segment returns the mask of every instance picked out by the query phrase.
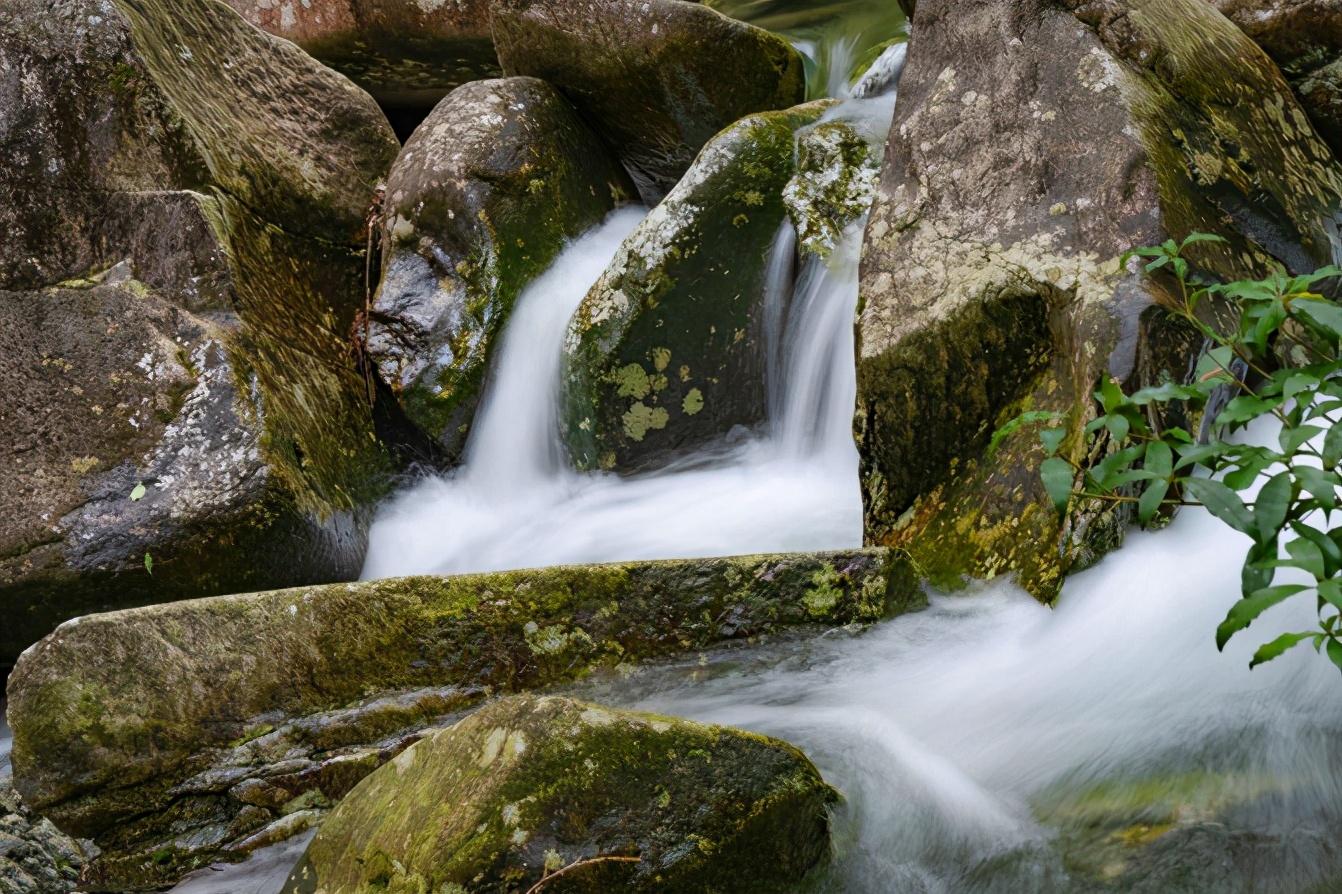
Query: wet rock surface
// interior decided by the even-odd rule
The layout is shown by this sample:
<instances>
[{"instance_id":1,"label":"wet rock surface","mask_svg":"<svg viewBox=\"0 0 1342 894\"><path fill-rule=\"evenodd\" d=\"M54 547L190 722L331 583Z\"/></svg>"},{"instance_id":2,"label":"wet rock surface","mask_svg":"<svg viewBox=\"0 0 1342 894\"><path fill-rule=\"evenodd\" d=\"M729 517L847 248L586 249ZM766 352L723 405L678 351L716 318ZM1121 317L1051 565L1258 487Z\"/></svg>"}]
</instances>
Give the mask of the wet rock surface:
<instances>
[{"instance_id":1,"label":"wet rock surface","mask_svg":"<svg viewBox=\"0 0 1342 894\"><path fill-rule=\"evenodd\" d=\"M11 437L4 450L18 477L0 498L0 602L7 621L0 636L0 665L71 614L186 596L349 577L362 562L365 506L383 493L391 463L375 434L367 384L354 367L345 332L362 300L361 228L373 188L395 154L394 135L367 95L290 44L263 34L214 1L45 4L18 0L0 11L0 193L0 315L5 319L0 379L13 396L0 415Z\"/></svg>"},{"instance_id":2,"label":"wet rock surface","mask_svg":"<svg viewBox=\"0 0 1342 894\"><path fill-rule=\"evenodd\" d=\"M754 734L654 715L614 710L561 697L516 696L492 703L452 727L434 733L364 780L326 821L291 877L285 892L359 892L380 885L393 889L509 891L527 887L566 867L564 891L687 890L773 891L796 882L829 854L827 806L838 798L803 754L785 743Z\"/></svg>"},{"instance_id":3,"label":"wet rock surface","mask_svg":"<svg viewBox=\"0 0 1342 894\"><path fill-rule=\"evenodd\" d=\"M668 193L704 146L718 131L750 113L793 106L805 97L804 73L800 55L781 37L728 18L705 6L676 0L493 0L493 39L505 74L540 77L559 89L615 152L632 177L644 202L651 205Z\"/></svg>"},{"instance_id":4,"label":"wet rock surface","mask_svg":"<svg viewBox=\"0 0 1342 894\"><path fill-rule=\"evenodd\" d=\"M573 316L565 343L562 385L561 427L576 467L634 470L676 451L701 445L737 426L762 422L766 410L762 337L762 311L770 254L787 213L782 193L795 171L794 139L798 130L818 120L827 104L814 102L788 111L763 113L742 119L712 140L683 179L626 240Z\"/></svg>"},{"instance_id":5,"label":"wet rock surface","mask_svg":"<svg viewBox=\"0 0 1342 894\"><path fill-rule=\"evenodd\" d=\"M475 82L458 88L438 105L402 150L389 176L384 210L382 278L370 315L366 349L411 419L453 459L464 444L494 347L520 291L550 264L564 244L600 221L614 207L633 198L633 187L616 161L554 88L534 78L519 77Z\"/></svg>"},{"instance_id":6,"label":"wet rock surface","mask_svg":"<svg viewBox=\"0 0 1342 894\"><path fill-rule=\"evenodd\" d=\"M449 90L469 81L496 76L499 72L490 32L489 0L448 0L437 2L400 0L224 0L253 25L297 44L318 60L350 78L378 101L405 137Z\"/></svg>"},{"instance_id":7,"label":"wet rock surface","mask_svg":"<svg viewBox=\"0 0 1342 894\"><path fill-rule=\"evenodd\" d=\"M1183 377L1201 342L1167 325L1157 307L1166 286L1118 266L1124 250L1199 231L1219 233L1230 242L1193 251L1192 260L1207 272L1230 279L1262 271L1274 260L1299 273L1334 261L1342 174L1276 69L1234 25L1201 0L1180 0L1155 7L1118 1L1067 4L921 1L918 7L877 197L867 229L861 279L857 424L868 540L915 545L918 562L941 585L1013 571L1028 589L1046 599L1056 594L1064 571L1091 561L1121 537L1113 516L1077 514L1061 525L1037 478L1042 452L1032 427L1015 434L990 458L983 453L991 431L1023 410L1057 411L1078 431L1093 411L1090 395L1102 374L1136 385ZM1088 462L1079 433L1065 443L1073 460Z\"/></svg>"},{"instance_id":8,"label":"wet rock surface","mask_svg":"<svg viewBox=\"0 0 1342 894\"><path fill-rule=\"evenodd\" d=\"M322 586L153 606L70 621L23 656L8 683L16 785L32 805L73 834L92 838L103 851L88 873L101 884L117 890L160 886L213 859L236 859L252 848L304 828L364 776L433 727L492 692L518 690L569 680L592 669L692 650L716 641L761 636L789 625L867 623L923 604L910 569L898 554L874 550L567 567L444 578L427 577Z\"/></svg>"}]
</instances>

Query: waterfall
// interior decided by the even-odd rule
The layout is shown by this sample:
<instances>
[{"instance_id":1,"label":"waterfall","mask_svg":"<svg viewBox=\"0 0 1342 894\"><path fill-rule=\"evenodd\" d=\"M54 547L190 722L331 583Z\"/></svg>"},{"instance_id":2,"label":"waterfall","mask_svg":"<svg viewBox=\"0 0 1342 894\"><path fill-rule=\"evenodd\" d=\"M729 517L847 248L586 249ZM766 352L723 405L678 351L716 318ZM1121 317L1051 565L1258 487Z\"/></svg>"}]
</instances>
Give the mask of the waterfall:
<instances>
[{"instance_id":1,"label":"waterfall","mask_svg":"<svg viewBox=\"0 0 1342 894\"><path fill-rule=\"evenodd\" d=\"M807 258L794 278L796 238L786 223L775 242L762 296L769 416L763 431L734 431L722 442L652 473L628 478L608 473L578 473L569 467L557 424L562 344L568 319L645 212L625 207L565 249L551 268L522 291L507 326L459 469L418 483L385 506L372 528L364 578L425 573L461 573L569 563L706 556L855 547L862 539L856 451L850 434L855 395L853 325L863 221L851 224L828 259ZM882 138L893 110L893 97L849 101L826 114L826 119L841 116L875 141Z\"/></svg>"}]
</instances>

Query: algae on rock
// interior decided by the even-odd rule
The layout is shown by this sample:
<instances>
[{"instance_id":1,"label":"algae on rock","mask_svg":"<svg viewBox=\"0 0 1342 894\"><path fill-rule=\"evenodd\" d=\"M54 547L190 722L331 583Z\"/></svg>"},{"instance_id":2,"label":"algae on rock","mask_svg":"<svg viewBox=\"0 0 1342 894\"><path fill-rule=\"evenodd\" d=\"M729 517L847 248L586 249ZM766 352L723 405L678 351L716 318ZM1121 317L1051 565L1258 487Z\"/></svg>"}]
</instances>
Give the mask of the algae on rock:
<instances>
[{"instance_id":1,"label":"algae on rock","mask_svg":"<svg viewBox=\"0 0 1342 894\"><path fill-rule=\"evenodd\" d=\"M872 148L852 126L842 121L834 120L819 123L802 131L797 139L797 170L784 189L783 198L803 251L824 257L832 251L844 229L867 212L874 198L879 165Z\"/></svg>"},{"instance_id":2,"label":"algae on rock","mask_svg":"<svg viewBox=\"0 0 1342 894\"><path fill-rule=\"evenodd\" d=\"M1297 96L1315 128L1337 157L1342 158L1342 0L1211 0L1224 15L1241 28L1276 62Z\"/></svg>"},{"instance_id":3,"label":"algae on rock","mask_svg":"<svg viewBox=\"0 0 1342 894\"><path fill-rule=\"evenodd\" d=\"M1103 374L1136 386L1184 376L1201 345L1190 337L1158 338L1162 284L1118 265L1124 250L1203 230L1230 240L1197 248L1193 260L1208 274L1237 279L1277 261L1298 272L1336 260L1342 173L1277 71L1240 31L1203 0L1030 2L921 0L864 251L860 289L858 433L868 541L909 546L920 566L942 584L1010 572L1042 599L1056 594L1063 574L1113 545L1123 529L1121 519L1085 506L1060 522L1037 477L1042 453L1035 430L1020 430L990 456L984 451L992 430L1024 409L1063 413L1073 433L1063 451L1086 463L1080 430L1093 413L1091 394Z\"/></svg>"},{"instance_id":4,"label":"algae on rock","mask_svg":"<svg viewBox=\"0 0 1342 894\"><path fill-rule=\"evenodd\" d=\"M781 741L756 734L669 717L613 709L561 697L512 696L490 704L456 724L429 736L362 781L324 823L284 888L286 894L355 894L379 887L392 891L513 891L527 888L549 873L583 860L594 861L564 877L564 890L585 892L690 890L775 891L794 884L829 855L829 806L839 798L802 753Z\"/></svg>"},{"instance_id":5,"label":"algae on rock","mask_svg":"<svg viewBox=\"0 0 1342 894\"><path fill-rule=\"evenodd\" d=\"M456 89L436 107L401 151L388 178L383 230L383 276L369 317L367 351L396 393L408 417L455 459L464 444L492 352L521 290L550 264L566 242L582 234L616 206L633 198L633 189L619 165L553 87L532 77L472 82Z\"/></svg>"}]
</instances>

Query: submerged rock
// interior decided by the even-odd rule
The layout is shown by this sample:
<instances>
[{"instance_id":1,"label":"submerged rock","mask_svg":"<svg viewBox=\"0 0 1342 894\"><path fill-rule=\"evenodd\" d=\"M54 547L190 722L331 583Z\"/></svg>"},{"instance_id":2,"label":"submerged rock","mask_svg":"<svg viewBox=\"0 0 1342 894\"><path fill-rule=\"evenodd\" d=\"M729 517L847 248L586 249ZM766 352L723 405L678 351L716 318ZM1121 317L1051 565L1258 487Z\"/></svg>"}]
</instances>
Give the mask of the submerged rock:
<instances>
[{"instance_id":1,"label":"submerged rock","mask_svg":"<svg viewBox=\"0 0 1342 894\"><path fill-rule=\"evenodd\" d=\"M1243 30L1275 61L1295 92L1312 123L1337 157L1342 158L1342 0L1211 0L1220 11Z\"/></svg>"},{"instance_id":2,"label":"submerged rock","mask_svg":"<svg viewBox=\"0 0 1342 894\"><path fill-rule=\"evenodd\" d=\"M376 98L405 137L452 88L473 80L495 76L500 72L490 33L489 0L283 0L224 0L255 26L296 43L315 58L350 78Z\"/></svg>"},{"instance_id":3,"label":"submerged rock","mask_svg":"<svg viewBox=\"0 0 1342 894\"><path fill-rule=\"evenodd\" d=\"M1299 273L1336 260L1342 173L1276 70L1242 32L1202 0L1175 0L1155 6L1122 0L1092 3L920 0L876 202L867 229L861 279L857 426L868 539L909 546L921 566L940 584L1010 572L1041 598L1055 594L1064 574L1113 544L1119 519L1086 506L1062 523L1040 486L1038 431L1027 426L987 456L989 433L1022 410L1059 411L1073 431L1063 451L1077 462L1089 462L1080 429L1094 413L1091 394L1103 374L1136 385L1185 376L1202 342L1154 307L1166 285L1118 264L1125 250L1203 231L1221 234L1227 245L1197 245L1190 258L1206 273L1231 278L1262 272L1274 260Z\"/></svg>"},{"instance_id":4,"label":"submerged rock","mask_svg":"<svg viewBox=\"0 0 1342 894\"><path fill-rule=\"evenodd\" d=\"M394 890L516 891L526 889L547 875L568 867L562 884L565 891L655 890L776 891L794 884L829 855L828 806L839 798L802 753L784 742L751 733L650 714L615 710L562 697L517 696L494 702L451 727L434 733L364 780L323 824L285 888L286 894L353 894L381 886Z\"/></svg>"},{"instance_id":5,"label":"submerged rock","mask_svg":"<svg viewBox=\"0 0 1342 894\"><path fill-rule=\"evenodd\" d=\"M362 299L361 227L375 184L395 154L395 137L368 96L288 43L265 35L213 0L122 2L13 0L0 13L0 230L0 381L10 396L0 411L13 480L0 497L0 666L70 615L149 601L346 577L357 573L363 550L362 508L382 494L390 461L375 432L366 381L356 372L344 335Z\"/></svg>"},{"instance_id":6,"label":"submerged rock","mask_svg":"<svg viewBox=\"0 0 1342 894\"><path fill-rule=\"evenodd\" d=\"M63 834L47 820L37 816L26 808L15 792L7 775L0 775L0 894L65 894L75 889L85 857L79 844Z\"/></svg>"},{"instance_id":7,"label":"submerged rock","mask_svg":"<svg viewBox=\"0 0 1342 894\"><path fill-rule=\"evenodd\" d=\"M866 551L578 566L442 578L423 577L320 586L159 605L72 620L22 655L7 684L15 784L29 804L73 834L92 838L102 850L88 875L112 890L160 885L214 858L239 858L264 831L298 810L323 809L433 725L491 692L519 690L575 678L591 669L683 652L723 639L765 635L786 625L870 622L922 604L923 599L901 554Z\"/></svg>"},{"instance_id":8,"label":"submerged rock","mask_svg":"<svg viewBox=\"0 0 1342 894\"><path fill-rule=\"evenodd\" d=\"M383 234L383 274L370 317L367 351L396 392L408 416L452 456L459 452L475 410L491 353L521 289L552 262L566 241L575 238L634 193L616 161L553 87L532 77L473 82L457 89L439 104L402 150L388 178Z\"/></svg>"},{"instance_id":9,"label":"submerged rock","mask_svg":"<svg viewBox=\"0 0 1342 894\"><path fill-rule=\"evenodd\" d=\"M815 102L782 112L768 112L744 118L710 141L685 177L624 242L609 267L576 310L565 342L560 426L577 467L632 470L672 451L699 446L736 426L758 423L765 415L764 354L761 346L762 304L770 253L787 214L782 193L796 169L794 143L797 130L816 121L828 105Z\"/></svg>"},{"instance_id":10,"label":"submerged rock","mask_svg":"<svg viewBox=\"0 0 1342 894\"><path fill-rule=\"evenodd\" d=\"M729 18L705 6L678 0L493 0L493 35L502 67L508 75L532 75L554 84L596 129L625 165L645 202L651 205L664 196L688 169L698 150L723 128L749 113L790 107L802 101L805 91L802 58L784 39Z\"/></svg>"}]
</instances>

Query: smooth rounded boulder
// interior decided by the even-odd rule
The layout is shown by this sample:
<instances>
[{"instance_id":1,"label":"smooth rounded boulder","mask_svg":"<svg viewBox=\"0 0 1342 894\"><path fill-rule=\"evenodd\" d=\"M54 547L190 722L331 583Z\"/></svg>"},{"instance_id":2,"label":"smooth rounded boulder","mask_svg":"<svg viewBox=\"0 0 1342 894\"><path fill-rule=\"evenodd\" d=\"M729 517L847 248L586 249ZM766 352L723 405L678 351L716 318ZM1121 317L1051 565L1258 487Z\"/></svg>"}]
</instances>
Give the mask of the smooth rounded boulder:
<instances>
[{"instance_id":1,"label":"smooth rounded boulder","mask_svg":"<svg viewBox=\"0 0 1342 894\"><path fill-rule=\"evenodd\" d=\"M709 143L684 178L623 243L605 272L587 294L571 320L564 347L560 424L574 464L581 469L637 470L672 453L707 442L736 426L760 423L766 415L762 311L769 259L788 212L782 194L794 172L796 131L816 121L828 106L820 101L780 112L759 113L737 122Z\"/></svg>"},{"instance_id":2,"label":"smooth rounded boulder","mask_svg":"<svg viewBox=\"0 0 1342 894\"><path fill-rule=\"evenodd\" d=\"M802 58L782 37L729 18L705 6L680 0L494 0L491 8L494 41L505 74L534 76L554 84L594 127L626 167L646 204L660 200L687 170L698 151L719 131L747 114L791 107L806 97Z\"/></svg>"},{"instance_id":3,"label":"smooth rounded boulder","mask_svg":"<svg viewBox=\"0 0 1342 894\"><path fill-rule=\"evenodd\" d=\"M610 211L633 198L633 188L617 162L554 87L534 78L518 77L474 82L458 88L439 104L402 150L388 177L383 224L383 275L368 319L366 350L414 423L439 445L449 460L457 458L469 430L492 353L521 289L548 266L566 243L597 223Z\"/></svg>"},{"instance_id":4,"label":"smooth rounded boulder","mask_svg":"<svg viewBox=\"0 0 1342 894\"><path fill-rule=\"evenodd\" d=\"M829 855L829 807L838 797L802 753L781 741L746 732L655 715L615 710L562 697L518 696L494 702L451 727L429 736L362 781L324 823L284 888L285 894L354 894L370 890L503 892L527 889L553 873L565 871L564 890L584 892L694 890L761 892L789 888Z\"/></svg>"},{"instance_id":5,"label":"smooth rounded boulder","mask_svg":"<svg viewBox=\"0 0 1342 894\"><path fill-rule=\"evenodd\" d=\"M768 302L785 302L795 257L789 230L795 231L802 256L823 264L845 230L865 213L873 196L880 146L867 143L865 111L846 121L830 101L816 101L785 111L751 115L723 131L708 144L684 178L629 236L572 317L565 341L562 372L561 429L574 464L580 468L636 472L730 434L737 427L756 428L768 419L768 356L775 333L768 332Z\"/></svg>"},{"instance_id":6,"label":"smooth rounded boulder","mask_svg":"<svg viewBox=\"0 0 1342 894\"><path fill-rule=\"evenodd\" d=\"M12 397L0 411L8 437L3 452L14 475L0 500L0 666L65 618L92 611L227 591L340 579L356 575L362 561L368 506L385 492L392 457L376 430L370 382L356 369L347 330L363 300L361 252L367 209L398 145L385 119L367 94L287 42L265 35L215 0L47 3L17 0L0 8L0 169L0 341L0 381Z\"/></svg>"}]
</instances>

